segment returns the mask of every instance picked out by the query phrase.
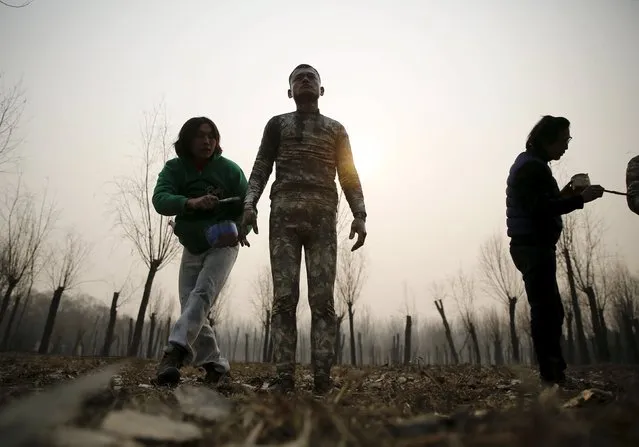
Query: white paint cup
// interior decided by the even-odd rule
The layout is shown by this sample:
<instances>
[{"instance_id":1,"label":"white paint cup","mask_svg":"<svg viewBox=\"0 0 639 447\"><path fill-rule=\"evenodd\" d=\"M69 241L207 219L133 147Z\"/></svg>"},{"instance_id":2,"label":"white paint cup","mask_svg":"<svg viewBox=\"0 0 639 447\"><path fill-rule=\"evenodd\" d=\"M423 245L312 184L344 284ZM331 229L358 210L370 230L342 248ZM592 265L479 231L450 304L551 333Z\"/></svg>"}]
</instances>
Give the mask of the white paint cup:
<instances>
[{"instance_id":1,"label":"white paint cup","mask_svg":"<svg viewBox=\"0 0 639 447\"><path fill-rule=\"evenodd\" d=\"M571 180L572 188L575 190L582 190L586 188L591 185L589 177L589 175L585 173L580 173L573 176L572 176Z\"/></svg>"}]
</instances>

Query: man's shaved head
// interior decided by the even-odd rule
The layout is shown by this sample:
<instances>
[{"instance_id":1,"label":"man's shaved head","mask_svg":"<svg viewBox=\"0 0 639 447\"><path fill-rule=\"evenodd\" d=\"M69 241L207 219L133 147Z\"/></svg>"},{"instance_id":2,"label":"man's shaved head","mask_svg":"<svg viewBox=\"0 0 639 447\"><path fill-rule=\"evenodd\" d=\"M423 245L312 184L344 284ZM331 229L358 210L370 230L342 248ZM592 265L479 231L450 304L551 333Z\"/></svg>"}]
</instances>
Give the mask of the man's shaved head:
<instances>
[{"instance_id":1,"label":"man's shaved head","mask_svg":"<svg viewBox=\"0 0 639 447\"><path fill-rule=\"evenodd\" d=\"M315 68L307 64L300 64L293 70L289 76L289 87L288 94L289 98L294 98L296 102L303 101L301 102L315 101L324 94L324 89L321 85L321 81L319 73Z\"/></svg>"},{"instance_id":2,"label":"man's shaved head","mask_svg":"<svg viewBox=\"0 0 639 447\"><path fill-rule=\"evenodd\" d=\"M308 64L300 64L290 73L289 78L289 86L291 83L294 75L296 71L304 69L305 70L310 70L314 71L321 83L321 79L319 73L315 68Z\"/></svg>"}]
</instances>

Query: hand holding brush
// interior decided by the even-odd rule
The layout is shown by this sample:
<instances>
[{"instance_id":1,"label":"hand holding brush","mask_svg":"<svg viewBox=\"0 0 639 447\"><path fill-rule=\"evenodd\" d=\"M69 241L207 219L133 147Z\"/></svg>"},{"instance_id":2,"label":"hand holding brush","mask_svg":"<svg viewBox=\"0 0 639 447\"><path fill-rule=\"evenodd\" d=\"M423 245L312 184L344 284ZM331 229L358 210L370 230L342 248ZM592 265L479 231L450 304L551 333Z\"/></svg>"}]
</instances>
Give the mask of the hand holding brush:
<instances>
[{"instance_id":1,"label":"hand holding brush","mask_svg":"<svg viewBox=\"0 0 639 447\"><path fill-rule=\"evenodd\" d=\"M611 190L604 189L604 192L616 195L627 196L627 193Z\"/></svg>"}]
</instances>

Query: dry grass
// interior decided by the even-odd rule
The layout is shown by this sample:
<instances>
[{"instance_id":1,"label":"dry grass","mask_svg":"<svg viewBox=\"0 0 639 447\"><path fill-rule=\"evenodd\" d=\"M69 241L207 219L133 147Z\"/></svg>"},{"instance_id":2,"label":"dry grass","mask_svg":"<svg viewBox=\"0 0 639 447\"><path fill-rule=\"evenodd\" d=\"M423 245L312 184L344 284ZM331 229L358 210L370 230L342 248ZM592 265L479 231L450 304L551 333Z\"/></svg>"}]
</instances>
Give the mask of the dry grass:
<instances>
[{"instance_id":1,"label":"dry grass","mask_svg":"<svg viewBox=\"0 0 639 447\"><path fill-rule=\"evenodd\" d=\"M576 389L550 394L540 400L536 377L530 369L501 367L483 368L466 365L445 367L401 368L386 367L355 369L344 367L335 368L336 388L321 400L311 395L311 377L307 368L298 368L298 394L289 397L260 392L260 386L270 378L271 366L261 364L235 364L231 381L219 386L218 391L234 402L230 414L219 422L211 422L185 415L172 390L150 386L155 365L152 361L132 360L122 371L114 386L86 400L72 422L76 426L97 429L109 411L131 409L145 413L194 422L203 429L203 439L192 445L278 445L288 442L301 446L533 446L596 446L639 445L639 420L638 369L611 365L571 370L571 375L581 380ZM0 409L24 395L45 389L121 359L43 357L32 355L2 355L0 359ZM603 390L571 403L575 408L563 408L564 404L584 389ZM185 369L184 383L199 386L195 379L202 374L194 369Z\"/></svg>"}]
</instances>

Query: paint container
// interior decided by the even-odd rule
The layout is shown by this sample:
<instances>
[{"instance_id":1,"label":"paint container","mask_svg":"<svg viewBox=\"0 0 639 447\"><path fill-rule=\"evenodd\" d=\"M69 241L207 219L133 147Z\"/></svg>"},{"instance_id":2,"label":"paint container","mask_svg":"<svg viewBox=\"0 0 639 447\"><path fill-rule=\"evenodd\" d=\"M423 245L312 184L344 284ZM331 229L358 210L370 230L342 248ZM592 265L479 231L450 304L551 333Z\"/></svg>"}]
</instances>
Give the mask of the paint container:
<instances>
[{"instance_id":1,"label":"paint container","mask_svg":"<svg viewBox=\"0 0 639 447\"><path fill-rule=\"evenodd\" d=\"M211 226L206 229L205 234L207 240L210 246L214 248L219 248L238 245L238 231L237 226L234 221L229 221L220 222Z\"/></svg>"},{"instance_id":2,"label":"paint container","mask_svg":"<svg viewBox=\"0 0 639 447\"><path fill-rule=\"evenodd\" d=\"M571 179L571 183L573 190L583 190L591 185L589 177L589 175L585 173L575 174Z\"/></svg>"}]
</instances>

